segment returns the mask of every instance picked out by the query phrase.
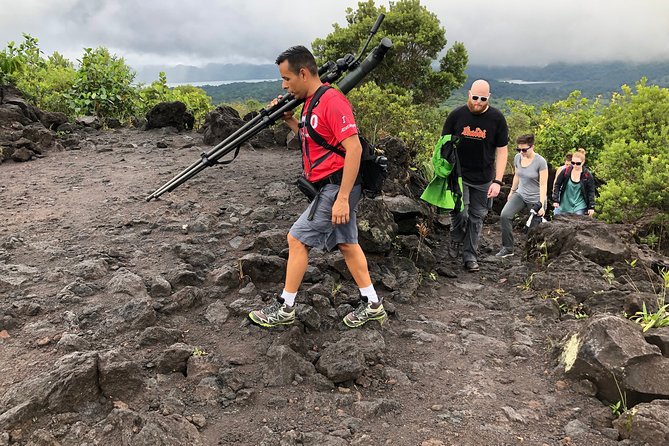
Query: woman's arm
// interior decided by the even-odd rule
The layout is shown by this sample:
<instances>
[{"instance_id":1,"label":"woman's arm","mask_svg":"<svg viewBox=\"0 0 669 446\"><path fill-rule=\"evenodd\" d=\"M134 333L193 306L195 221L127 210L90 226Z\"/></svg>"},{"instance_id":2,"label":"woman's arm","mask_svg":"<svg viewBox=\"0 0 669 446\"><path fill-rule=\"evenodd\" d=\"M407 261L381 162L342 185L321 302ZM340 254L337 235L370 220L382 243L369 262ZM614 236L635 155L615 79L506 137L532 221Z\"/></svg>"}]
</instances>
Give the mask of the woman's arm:
<instances>
[{"instance_id":1,"label":"woman's arm","mask_svg":"<svg viewBox=\"0 0 669 446\"><path fill-rule=\"evenodd\" d=\"M539 175L540 199L542 206L541 210L537 213L542 217L545 211L545 207L547 198L548 170L547 167L546 169L540 170Z\"/></svg>"}]
</instances>

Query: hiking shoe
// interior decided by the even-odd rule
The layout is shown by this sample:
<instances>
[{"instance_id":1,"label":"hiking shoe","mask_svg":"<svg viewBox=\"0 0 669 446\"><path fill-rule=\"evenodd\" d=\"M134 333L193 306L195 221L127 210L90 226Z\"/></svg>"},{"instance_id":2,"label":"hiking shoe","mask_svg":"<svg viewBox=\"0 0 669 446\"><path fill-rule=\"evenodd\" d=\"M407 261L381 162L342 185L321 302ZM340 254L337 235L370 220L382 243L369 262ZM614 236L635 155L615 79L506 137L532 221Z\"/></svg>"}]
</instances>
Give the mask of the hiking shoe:
<instances>
[{"instance_id":1,"label":"hiking shoe","mask_svg":"<svg viewBox=\"0 0 669 446\"><path fill-rule=\"evenodd\" d=\"M276 302L264 309L251 311L248 316L251 321L262 327L274 327L280 325L291 325L295 320L295 307L290 307L285 304L283 299L278 298Z\"/></svg>"},{"instance_id":2,"label":"hiking shoe","mask_svg":"<svg viewBox=\"0 0 669 446\"><path fill-rule=\"evenodd\" d=\"M480 268L478 263L476 262L478 261L466 261L465 264L465 269L469 272L476 272L480 271Z\"/></svg>"},{"instance_id":3,"label":"hiking shoe","mask_svg":"<svg viewBox=\"0 0 669 446\"><path fill-rule=\"evenodd\" d=\"M509 257L514 255L513 249L503 247L495 256L499 258L504 258Z\"/></svg>"},{"instance_id":4,"label":"hiking shoe","mask_svg":"<svg viewBox=\"0 0 669 446\"><path fill-rule=\"evenodd\" d=\"M353 311L347 314L343 319L344 324L351 328L355 328L361 326L370 320L378 320L382 325L388 316L384 308L381 299L378 303L374 304L364 301Z\"/></svg>"},{"instance_id":5,"label":"hiking shoe","mask_svg":"<svg viewBox=\"0 0 669 446\"><path fill-rule=\"evenodd\" d=\"M448 254L452 259L456 259L460 256L462 249L463 244L461 242L451 241L450 242L448 249Z\"/></svg>"}]
</instances>

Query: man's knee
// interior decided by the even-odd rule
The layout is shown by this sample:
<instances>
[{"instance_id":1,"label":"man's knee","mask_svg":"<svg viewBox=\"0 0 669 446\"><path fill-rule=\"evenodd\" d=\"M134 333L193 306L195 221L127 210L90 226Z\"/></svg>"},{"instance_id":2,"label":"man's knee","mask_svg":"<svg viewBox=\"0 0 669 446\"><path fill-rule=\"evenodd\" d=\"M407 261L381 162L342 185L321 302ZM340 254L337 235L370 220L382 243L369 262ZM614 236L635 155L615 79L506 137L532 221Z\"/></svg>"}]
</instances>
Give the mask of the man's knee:
<instances>
[{"instance_id":1,"label":"man's knee","mask_svg":"<svg viewBox=\"0 0 669 446\"><path fill-rule=\"evenodd\" d=\"M287 236L287 239L289 250L302 249L306 249L306 245L296 238L289 232Z\"/></svg>"},{"instance_id":2,"label":"man's knee","mask_svg":"<svg viewBox=\"0 0 669 446\"><path fill-rule=\"evenodd\" d=\"M356 244L350 243L341 243L336 246L344 256L359 255L364 255L364 254L359 244L355 243Z\"/></svg>"},{"instance_id":3,"label":"man's knee","mask_svg":"<svg viewBox=\"0 0 669 446\"><path fill-rule=\"evenodd\" d=\"M482 222L485 218L488 212L487 209L470 209L469 218L470 222Z\"/></svg>"}]
</instances>

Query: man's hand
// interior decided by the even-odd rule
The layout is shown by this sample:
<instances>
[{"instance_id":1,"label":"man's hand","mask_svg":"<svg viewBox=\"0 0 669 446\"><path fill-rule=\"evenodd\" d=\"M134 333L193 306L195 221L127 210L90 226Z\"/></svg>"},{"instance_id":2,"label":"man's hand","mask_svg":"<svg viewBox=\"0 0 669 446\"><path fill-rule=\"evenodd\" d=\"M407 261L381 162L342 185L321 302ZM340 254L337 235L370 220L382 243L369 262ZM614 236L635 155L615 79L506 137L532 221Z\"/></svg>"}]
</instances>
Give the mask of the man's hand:
<instances>
[{"instance_id":1,"label":"man's hand","mask_svg":"<svg viewBox=\"0 0 669 446\"><path fill-rule=\"evenodd\" d=\"M543 217L545 214L545 210L543 206L537 211L537 215L541 217Z\"/></svg>"},{"instance_id":2,"label":"man's hand","mask_svg":"<svg viewBox=\"0 0 669 446\"><path fill-rule=\"evenodd\" d=\"M348 224L350 217L349 210L349 206L348 199L340 198L338 197L335 201L332 208L332 225L343 224Z\"/></svg>"},{"instance_id":3,"label":"man's hand","mask_svg":"<svg viewBox=\"0 0 669 446\"><path fill-rule=\"evenodd\" d=\"M500 191L501 187L499 184L495 183L491 183L491 184L488 190L487 195L488 198L494 198L498 196Z\"/></svg>"}]
</instances>

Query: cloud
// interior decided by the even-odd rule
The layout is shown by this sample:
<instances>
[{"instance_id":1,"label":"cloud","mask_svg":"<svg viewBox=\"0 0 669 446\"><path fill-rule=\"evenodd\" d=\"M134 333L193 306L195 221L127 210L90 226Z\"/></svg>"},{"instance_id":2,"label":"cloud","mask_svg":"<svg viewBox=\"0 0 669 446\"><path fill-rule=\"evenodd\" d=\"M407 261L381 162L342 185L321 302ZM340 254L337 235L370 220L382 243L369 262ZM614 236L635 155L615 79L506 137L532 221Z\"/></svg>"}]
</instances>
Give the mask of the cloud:
<instances>
[{"instance_id":1,"label":"cloud","mask_svg":"<svg viewBox=\"0 0 669 446\"><path fill-rule=\"evenodd\" d=\"M41 49L47 54L57 51L73 60L81 56L85 47L105 46L132 64L168 63L173 64L236 63L240 62L271 63L279 52L294 44L309 44L317 37L322 37L331 32L333 23L345 24L345 8L357 8L356 0L310 0L304 2L284 0L194 0L187 2L172 0L62 0L56 3L37 0L0 0L0 45L10 40L20 41L22 31L39 38ZM669 2L662 0L641 0L634 2L623 0L564 0L548 2L517 0L494 2L483 0L424 0L420 3L436 14L445 30L448 42L462 41L470 54L470 63L498 65L541 65L557 61L578 62L622 59L636 61L669 60ZM388 1L376 2L387 5Z\"/></svg>"}]
</instances>

